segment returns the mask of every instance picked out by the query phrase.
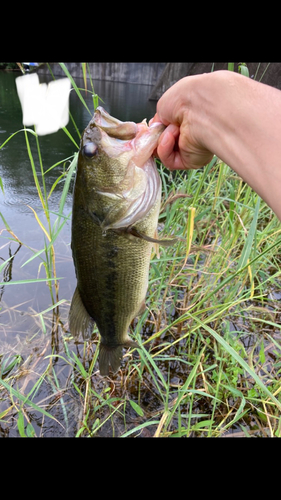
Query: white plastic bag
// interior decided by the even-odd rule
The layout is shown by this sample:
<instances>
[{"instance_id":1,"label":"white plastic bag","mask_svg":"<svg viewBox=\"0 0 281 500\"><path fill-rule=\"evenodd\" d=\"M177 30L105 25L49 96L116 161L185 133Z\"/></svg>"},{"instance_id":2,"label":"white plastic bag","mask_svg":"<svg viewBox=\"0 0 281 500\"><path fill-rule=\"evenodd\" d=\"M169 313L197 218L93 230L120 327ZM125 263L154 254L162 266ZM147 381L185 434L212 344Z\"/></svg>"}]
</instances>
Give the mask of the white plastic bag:
<instances>
[{"instance_id":1,"label":"white plastic bag","mask_svg":"<svg viewBox=\"0 0 281 500\"><path fill-rule=\"evenodd\" d=\"M56 132L61 128L66 126L69 120L69 96L71 85L69 78L64 78L46 83L40 84L37 73L16 77L16 85L18 94L21 104L23 115L23 125L28 126L35 125L37 135L44 135Z\"/></svg>"}]
</instances>

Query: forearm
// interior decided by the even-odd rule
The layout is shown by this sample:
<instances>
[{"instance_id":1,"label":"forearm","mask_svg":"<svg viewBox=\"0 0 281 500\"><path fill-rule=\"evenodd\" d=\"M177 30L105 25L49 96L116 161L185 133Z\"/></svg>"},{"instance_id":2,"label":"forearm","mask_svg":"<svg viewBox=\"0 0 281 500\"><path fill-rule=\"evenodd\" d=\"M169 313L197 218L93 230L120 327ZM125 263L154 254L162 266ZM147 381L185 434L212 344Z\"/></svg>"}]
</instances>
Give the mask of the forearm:
<instances>
[{"instance_id":1,"label":"forearm","mask_svg":"<svg viewBox=\"0 0 281 500\"><path fill-rule=\"evenodd\" d=\"M281 91L268 86L260 84L238 74L227 72L217 72L217 73L202 75L193 91L189 113L189 123L192 123L192 130L203 146L213 152L233 169L263 198L281 220Z\"/></svg>"}]
</instances>

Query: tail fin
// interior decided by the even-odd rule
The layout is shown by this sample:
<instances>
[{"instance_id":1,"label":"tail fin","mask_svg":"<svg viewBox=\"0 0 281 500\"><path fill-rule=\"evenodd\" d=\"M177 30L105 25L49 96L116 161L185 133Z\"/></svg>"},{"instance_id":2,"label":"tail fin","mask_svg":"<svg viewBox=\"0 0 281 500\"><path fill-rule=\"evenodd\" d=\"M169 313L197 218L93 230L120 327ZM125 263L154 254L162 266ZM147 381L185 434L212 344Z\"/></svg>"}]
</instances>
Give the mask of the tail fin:
<instances>
[{"instance_id":1,"label":"tail fin","mask_svg":"<svg viewBox=\"0 0 281 500\"><path fill-rule=\"evenodd\" d=\"M131 340L127 340L124 344L115 346L109 346L103 343L100 344L99 363L100 374L103 376L107 376L109 373L109 366L111 366L113 373L117 372L120 367L122 358L123 348L126 347L139 347L137 343Z\"/></svg>"}]
</instances>

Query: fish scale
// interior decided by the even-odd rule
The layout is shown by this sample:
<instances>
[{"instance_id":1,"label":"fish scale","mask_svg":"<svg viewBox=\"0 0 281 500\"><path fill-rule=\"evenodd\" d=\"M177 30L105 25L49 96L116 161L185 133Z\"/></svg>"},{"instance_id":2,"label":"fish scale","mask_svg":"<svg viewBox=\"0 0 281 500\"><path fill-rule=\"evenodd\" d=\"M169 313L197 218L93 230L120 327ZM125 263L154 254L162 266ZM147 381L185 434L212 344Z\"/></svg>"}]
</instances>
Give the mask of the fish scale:
<instances>
[{"instance_id":1,"label":"fish scale","mask_svg":"<svg viewBox=\"0 0 281 500\"><path fill-rule=\"evenodd\" d=\"M137 315L144 310L152 246L156 235L161 196L161 180L151 155L164 128L162 124L150 127L142 123L140 127L132 122L121 122L111 116L99 107L85 130L81 140L73 198L72 229L72 251L77 280L77 287L73 296L69 317L70 330L75 337L80 334L90 340L95 322L101 336L99 366L101 375L108 375L110 367L113 372L119 369L124 347L139 347L128 335L129 325ZM138 165L133 161L136 156Z\"/></svg>"}]
</instances>

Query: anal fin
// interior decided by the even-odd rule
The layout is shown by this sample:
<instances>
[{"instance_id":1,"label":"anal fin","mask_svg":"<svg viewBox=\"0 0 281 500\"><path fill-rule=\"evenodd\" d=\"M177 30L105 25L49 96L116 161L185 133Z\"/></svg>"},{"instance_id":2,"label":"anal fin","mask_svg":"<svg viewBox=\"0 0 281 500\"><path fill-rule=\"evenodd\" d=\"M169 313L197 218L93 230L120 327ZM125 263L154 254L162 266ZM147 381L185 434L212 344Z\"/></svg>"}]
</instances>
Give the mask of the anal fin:
<instances>
[{"instance_id":1,"label":"anal fin","mask_svg":"<svg viewBox=\"0 0 281 500\"><path fill-rule=\"evenodd\" d=\"M138 310L137 316L141 316L146 310L146 304L145 300L143 300L140 306L139 311Z\"/></svg>"},{"instance_id":2,"label":"anal fin","mask_svg":"<svg viewBox=\"0 0 281 500\"><path fill-rule=\"evenodd\" d=\"M74 338L78 338L79 334L81 333L84 340L90 340L91 338L94 325L94 321L87 312L83 303L79 291L77 286L72 298L69 315L69 325L70 331Z\"/></svg>"}]
</instances>

